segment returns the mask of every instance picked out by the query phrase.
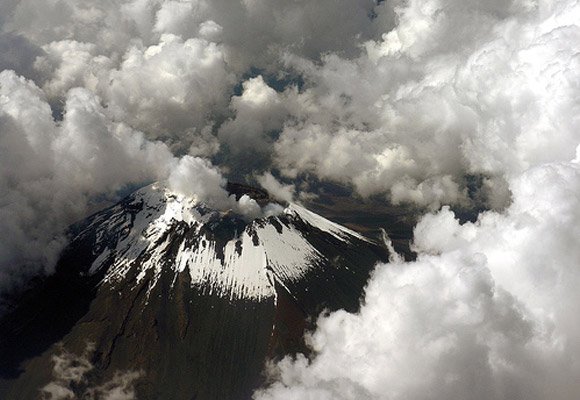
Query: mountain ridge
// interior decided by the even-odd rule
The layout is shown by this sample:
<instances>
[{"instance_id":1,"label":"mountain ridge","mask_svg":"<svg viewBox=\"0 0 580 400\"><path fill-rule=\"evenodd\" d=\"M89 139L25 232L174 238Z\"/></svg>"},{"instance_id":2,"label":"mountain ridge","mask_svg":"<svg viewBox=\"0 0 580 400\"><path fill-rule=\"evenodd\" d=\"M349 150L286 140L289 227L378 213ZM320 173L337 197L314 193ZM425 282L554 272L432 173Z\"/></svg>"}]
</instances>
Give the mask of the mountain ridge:
<instances>
[{"instance_id":1,"label":"mountain ridge","mask_svg":"<svg viewBox=\"0 0 580 400\"><path fill-rule=\"evenodd\" d=\"M138 190L117 204L90 217L73 228L73 239L61 256L56 273L42 292L0 322L0 331L8 340L0 347L9 357L1 372L0 392L6 398L32 398L51 378L51 361L61 346L79 355L89 342L94 344L95 352L91 361L95 365L96 383L113 376L116 371L141 369L145 376L136 386L138 399L197 399L250 398L252 391L263 382L262 372L266 359L304 350L303 333L322 310L343 308L354 312L374 263L388 259L386 249L353 231L331 222L295 204L290 204L280 212L249 221L234 213L215 210L204 204L174 193L159 185L152 185ZM42 299L58 289L69 300L54 299L52 304ZM69 318L65 326L50 328L50 322L62 317ZM43 339L33 333L44 328L47 337ZM21 350L14 347L18 341L24 342Z\"/></svg>"}]
</instances>

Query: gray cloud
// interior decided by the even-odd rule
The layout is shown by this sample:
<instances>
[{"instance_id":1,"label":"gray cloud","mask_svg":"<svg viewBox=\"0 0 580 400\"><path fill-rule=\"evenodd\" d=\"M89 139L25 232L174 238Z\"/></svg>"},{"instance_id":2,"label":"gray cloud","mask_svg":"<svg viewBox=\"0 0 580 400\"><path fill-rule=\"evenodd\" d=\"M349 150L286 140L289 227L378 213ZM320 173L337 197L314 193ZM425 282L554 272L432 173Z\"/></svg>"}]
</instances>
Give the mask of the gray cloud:
<instances>
[{"instance_id":1,"label":"gray cloud","mask_svg":"<svg viewBox=\"0 0 580 400\"><path fill-rule=\"evenodd\" d=\"M8 32L6 33L0 33L0 71L5 70L17 70L21 75L31 79L40 79L39 73L33 67L36 58L43 55L43 50L30 42L22 36Z\"/></svg>"},{"instance_id":2,"label":"gray cloud","mask_svg":"<svg viewBox=\"0 0 580 400\"><path fill-rule=\"evenodd\" d=\"M278 93L265 83L262 76L258 76L243 82L243 91L241 95L232 97L230 105L236 116L221 124L218 135L219 139L230 147L232 152L243 152L270 153L273 139L269 134L273 131L278 131L282 128L284 119L287 115L284 96Z\"/></svg>"},{"instance_id":3,"label":"gray cloud","mask_svg":"<svg viewBox=\"0 0 580 400\"><path fill-rule=\"evenodd\" d=\"M504 185L507 178L532 166L555 160L566 161L572 157L577 141L578 119L577 115L578 47L580 31L573 21L579 10L574 2L506 2L485 4L448 1L406 2L394 8L400 22L380 40L364 42L364 52L354 59L328 54L320 64L288 53L287 63L303 75L307 83L306 88L292 97L291 115L275 145L275 161L285 175L291 177L304 173L353 185L362 196L386 192L393 202L410 202L437 208L443 204L464 203L467 199L465 175L482 174L495 188Z\"/></svg>"},{"instance_id":4,"label":"gray cloud","mask_svg":"<svg viewBox=\"0 0 580 400\"><path fill-rule=\"evenodd\" d=\"M0 292L38 272L50 272L65 241L64 232L67 226L86 215L92 208L96 199L106 196L114 198L116 193L128 185L141 184L155 180L166 180L174 190L190 195L196 195L199 201L209 202L217 208L233 208L244 214L262 212L257 204L249 202L242 207L224 191L225 181L218 169L209 162L193 156L175 157L166 144L147 140L144 134L133 129L123 122L115 122L94 93L84 88L75 88L68 91L65 103L63 120L57 123L53 120L50 107L45 98L45 93L32 82L18 76L13 71L2 71L0 75L0 184L3 190L0 196L0 229L5 236L0 245Z\"/></svg>"},{"instance_id":5,"label":"gray cloud","mask_svg":"<svg viewBox=\"0 0 580 400\"><path fill-rule=\"evenodd\" d=\"M263 154L270 153L271 132L281 130L285 107L265 102L252 105L250 97L257 91L257 80L248 80L245 94L231 98L236 83L240 82L251 67L287 76L281 54L286 51L317 61L324 52L335 51L345 55L358 54L361 40L380 37L378 10L386 7L368 0L352 1L291 2L217 1L111 1L107 2L68 0L38 3L30 0L19 0L6 5L9 17L4 21L3 30L18 38L23 43L12 43L13 53L24 54L28 51L25 69L22 62L5 64L14 68L18 74L34 78L36 84L41 87L58 116L69 89L83 87L97 94L115 120L145 133L148 139L162 139L174 152L210 156L216 153L217 136L234 151L254 144ZM39 49L33 55L29 49ZM370 22L374 14L376 22Z\"/></svg>"},{"instance_id":6,"label":"gray cloud","mask_svg":"<svg viewBox=\"0 0 580 400\"><path fill-rule=\"evenodd\" d=\"M142 182L164 174L163 165L167 168L173 157L165 145L146 141L141 133L135 131L123 124L116 124L107 119L97 97L85 89L77 89L70 91L66 100L64 120L60 123L53 122L50 107L44 99L44 93L32 83L10 71L0 72L0 122L2 129L0 140L0 181L3 189L1 194L0 223L4 238L0 246L0 285L10 285L12 278L20 276L27 268L36 273L40 266L51 268L64 241L62 234L65 227L87 213L92 196L114 193L128 183Z\"/></svg>"}]
</instances>

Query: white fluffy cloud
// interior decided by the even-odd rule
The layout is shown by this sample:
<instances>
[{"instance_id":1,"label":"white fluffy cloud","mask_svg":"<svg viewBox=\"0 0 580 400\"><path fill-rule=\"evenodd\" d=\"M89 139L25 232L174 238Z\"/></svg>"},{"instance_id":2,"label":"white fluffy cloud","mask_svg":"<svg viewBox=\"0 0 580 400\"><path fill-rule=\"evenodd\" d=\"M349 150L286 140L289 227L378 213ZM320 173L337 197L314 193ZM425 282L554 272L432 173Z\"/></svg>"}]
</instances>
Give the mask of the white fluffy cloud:
<instances>
[{"instance_id":1,"label":"white fluffy cloud","mask_svg":"<svg viewBox=\"0 0 580 400\"><path fill-rule=\"evenodd\" d=\"M107 118L98 98L86 89L77 89L70 91L66 100L64 120L58 124L53 121L50 108L44 99L44 93L32 83L10 71L0 72L0 175L1 193L0 224L4 239L0 245L0 286L10 284L13 276L17 278L27 267L36 272L40 265L50 269L63 241L61 235L65 227L84 215L89 209L91 197L112 194L127 184L142 182L166 175L174 157L165 145L146 141L143 135L122 124L114 124Z\"/></svg>"},{"instance_id":2,"label":"white fluffy cloud","mask_svg":"<svg viewBox=\"0 0 580 400\"><path fill-rule=\"evenodd\" d=\"M218 134L221 141L228 144L233 152L258 152L267 153L271 151L272 143L271 132L281 130L286 112L282 96L265 83L261 75L243 82L243 94L231 98L231 108L235 113L235 117L227 121L221 126Z\"/></svg>"},{"instance_id":3,"label":"white fluffy cloud","mask_svg":"<svg viewBox=\"0 0 580 400\"><path fill-rule=\"evenodd\" d=\"M167 181L168 186L172 191L208 204L212 208L226 211L230 210L250 220L265 216L275 215L282 212L283 208L275 203L266 204L263 208L253 199L247 195L242 195L237 201L235 195L230 195L226 189L226 180L222 175L218 169L213 166L207 161L197 157L185 156L172 168Z\"/></svg>"},{"instance_id":4,"label":"white fluffy cloud","mask_svg":"<svg viewBox=\"0 0 580 400\"><path fill-rule=\"evenodd\" d=\"M356 58L344 58L331 54L325 57L321 65L293 55L287 55L287 64L303 73L307 86L292 99L292 118L288 120L276 147L277 164L288 177L307 172L323 178L352 184L362 196L386 191L394 202L407 201L433 206L466 201L465 175L484 175L497 187L504 181L528 168L545 162L570 160L577 142L579 125L578 98L580 28L577 24L580 8L575 1L499 2L489 3L442 0L402 2L395 7L399 25L384 34L382 40L365 42L365 52Z\"/></svg>"},{"instance_id":5,"label":"white fluffy cloud","mask_svg":"<svg viewBox=\"0 0 580 400\"><path fill-rule=\"evenodd\" d=\"M172 169L168 179L169 186L175 191L186 196L196 198L207 199L210 204L214 204L219 208L223 208L227 206L228 200L228 194L225 188L226 182L220 172L203 159L186 156Z\"/></svg>"},{"instance_id":6,"label":"white fluffy cloud","mask_svg":"<svg viewBox=\"0 0 580 400\"><path fill-rule=\"evenodd\" d=\"M161 37L160 43L146 48L134 47L128 50L119 69L111 72L109 76L109 82L102 88L112 114L116 120L124 121L154 137L177 137L180 141L179 145L187 145L188 136L194 136L197 130L201 130L215 118L220 116L227 107L229 100L229 94L233 87L235 77L227 70L222 47L218 44L195 38L184 41L177 36L166 34Z\"/></svg>"},{"instance_id":7,"label":"white fluffy cloud","mask_svg":"<svg viewBox=\"0 0 580 400\"><path fill-rule=\"evenodd\" d=\"M75 0L49 1L13 0L2 4L0 42L13 50L0 55L0 65L16 67L18 73L33 78L57 116L74 88L82 87L98 97L109 118L117 124L144 133L147 139L161 140L175 153L211 157L221 151L244 154L241 158L222 157L229 163L262 173L270 165L290 179L307 175L351 185L362 197L384 192L393 203L409 202L436 209L444 204L469 205L468 179L475 175L483 182L476 201L485 200L487 206L500 208L509 202L506 180L537 164L571 159L579 126L578 99L579 7L575 1L518 0L486 2L447 0L375 2L371 1L229 1L181 0L83 1ZM259 68L265 75L296 83L281 91L262 77L246 78L250 67ZM236 85L241 85L241 94L233 95Z\"/></svg>"},{"instance_id":8,"label":"white fluffy cloud","mask_svg":"<svg viewBox=\"0 0 580 400\"><path fill-rule=\"evenodd\" d=\"M0 10L0 43L11 48L0 56L0 67L16 68L17 73L33 79L43 90L56 115L60 113L69 89L83 87L95 93L114 119L146 134L147 138L163 140L175 152L210 157L218 151L220 140L240 151L256 149L265 154L270 153L271 132L280 130L285 116L282 98L259 78L247 79L243 95L231 99L235 83L241 83L251 67L288 77L281 54L285 50L316 61L323 53L334 51L347 55L358 54L361 40L378 38L387 12L378 12L388 7L370 0L326 0L313 3L308 1L289 2L274 0L264 2L246 1L164 0L98 1L70 0L54 1L8 0ZM265 87L272 93L260 103L251 98Z\"/></svg>"},{"instance_id":9,"label":"white fluffy cloud","mask_svg":"<svg viewBox=\"0 0 580 400\"><path fill-rule=\"evenodd\" d=\"M378 38L378 24L370 23L370 17L378 6L371 0L327 0L319 2L251 1L160 0L102 1L68 0L54 1L8 0L0 10L0 48L11 47L0 56L0 68L15 68L17 73L33 79L42 88L54 110L59 112L70 88L83 87L97 94L115 119L145 133L148 138L164 140L174 151L181 153L193 146L193 155L212 156L216 151L216 134L220 123L238 113L222 137L227 143L249 137L249 142L264 146L263 139L268 130L281 128L280 116L274 117L271 103L256 104L252 111L245 107L249 93L229 104L234 87L252 66L276 73L283 65L279 52L287 49L306 58L318 59L323 52L339 51L345 54L357 54L360 39ZM254 122L249 118L260 115L260 121Z\"/></svg>"},{"instance_id":10,"label":"white fluffy cloud","mask_svg":"<svg viewBox=\"0 0 580 400\"><path fill-rule=\"evenodd\" d=\"M64 108L64 119L58 123L53 120L44 92L31 82L10 71L2 71L0 75L0 199L0 229L3 233L3 239L0 243L0 292L22 279L43 270L48 271L53 267L60 250L65 243L64 232L67 226L85 216L94 206L96 199L106 197L114 198L116 192L128 185L142 184L155 180L166 180L173 189L193 196L218 208L238 208L237 201L229 198L224 188L225 180L217 169L209 162L193 156L175 157L166 144L147 140L144 134L131 128L127 124L115 122L95 94L85 88L75 88L68 92Z\"/></svg>"},{"instance_id":11,"label":"white fluffy cloud","mask_svg":"<svg viewBox=\"0 0 580 400\"><path fill-rule=\"evenodd\" d=\"M514 201L504 213L488 212L481 215L477 222L460 225L449 208L424 216L415 229L415 244L419 259L414 262L379 265L368 287L359 314L351 314L341 311L321 317L309 341L314 353L311 361L300 355L295 359L287 358L271 368L277 382L256 394L255 399L486 399L572 399L580 390L580 295L577 288L580 283L580 246L580 165L576 162L546 164L532 168L510 182Z\"/></svg>"},{"instance_id":12,"label":"white fluffy cloud","mask_svg":"<svg viewBox=\"0 0 580 400\"><path fill-rule=\"evenodd\" d=\"M34 66L39 73L50 78L42 84L47 97L58 98L66 94L69 89L79 87L84 87L95 91L101 79L105 79L108 72L114 65L111 59L98 53L97 45L69 40L62 40L49 43L42 47L45 53L35 59Z\"/></svg>"}]
</instances>

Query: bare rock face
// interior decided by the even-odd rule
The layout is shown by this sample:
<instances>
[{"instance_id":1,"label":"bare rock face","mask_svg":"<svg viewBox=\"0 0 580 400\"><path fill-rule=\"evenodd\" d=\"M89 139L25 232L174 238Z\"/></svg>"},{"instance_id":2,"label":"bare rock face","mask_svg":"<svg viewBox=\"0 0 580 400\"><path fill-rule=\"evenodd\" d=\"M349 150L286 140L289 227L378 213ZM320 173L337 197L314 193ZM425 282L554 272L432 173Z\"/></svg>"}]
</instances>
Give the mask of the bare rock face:
<instances>
[{"instance_id":1,"label":"bare rock face","mask_svg":"<svg viewBox=\"0 0 580 400\"><path fill-rule=\"evenodd\" d=\"M98 213L71 228L71 242L61 257L56 272L23 297L15 310L0 320L0 399L34 399L53 390L66 390L80 398L93 395L120 381L117 389L141 399L249 399L254 389L262 384L265 361L304 349L303 335L321 311L343 308L355 312L370 272L377 261L386 261L388 254L384 248L353 231L331 222L295 204L289 204L280 212L249 221L231 212L221 212L155 184L137 191L114 206ZM229 184L227 189L238 198L247 194L263 206L272 201L266 192L241 185ZM63 354L69 357L82 357L74 377L63 372ZM130 384L122 380L122 376L131 376Z\"/></svg>"}]
</instances>

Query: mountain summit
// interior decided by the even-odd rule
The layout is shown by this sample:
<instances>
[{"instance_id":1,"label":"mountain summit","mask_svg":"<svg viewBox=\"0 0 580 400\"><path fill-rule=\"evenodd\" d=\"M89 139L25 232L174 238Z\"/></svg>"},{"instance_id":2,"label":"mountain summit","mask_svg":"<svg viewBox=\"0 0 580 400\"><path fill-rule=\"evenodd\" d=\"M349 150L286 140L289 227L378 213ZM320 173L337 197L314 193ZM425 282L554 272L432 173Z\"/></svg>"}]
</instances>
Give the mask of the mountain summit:
<instances>
[{"instance_id":1,"label":"mountain summit","mask_svg":"<svg viewBox=\"0 0 580 400\"><path fill-rule=\"evenodd\" d=\"M71 228L71 241L61 256L56 272L24 296L18 307L0 321L0 351L4 361L0 371L0 395L7 399L35 398L55 380L55 365L64 352L78 355L90 348L89 372L65 388L81 398L88 390L115 379L121 371L138 371L135 387L137 399L248 399L255 388L263 383L262 373L266 360L304 350L303 335L321 311L343 308L355 312L370 272L377 261L388 259L384 247L351 230L330 221L296 204L272 206L272 201L266 192L242 185L228 184L227 190L238 199L247 196L266 210L261 217L253 219L232 212L215 210L208 205L172 192L162 185L153 184L135 192L117 204L90 217Z\"/></svg>"}]
</instances>

